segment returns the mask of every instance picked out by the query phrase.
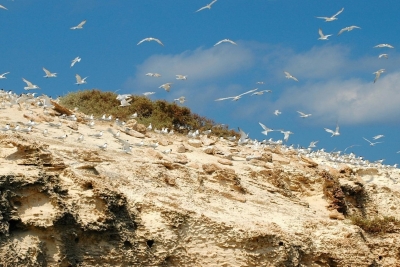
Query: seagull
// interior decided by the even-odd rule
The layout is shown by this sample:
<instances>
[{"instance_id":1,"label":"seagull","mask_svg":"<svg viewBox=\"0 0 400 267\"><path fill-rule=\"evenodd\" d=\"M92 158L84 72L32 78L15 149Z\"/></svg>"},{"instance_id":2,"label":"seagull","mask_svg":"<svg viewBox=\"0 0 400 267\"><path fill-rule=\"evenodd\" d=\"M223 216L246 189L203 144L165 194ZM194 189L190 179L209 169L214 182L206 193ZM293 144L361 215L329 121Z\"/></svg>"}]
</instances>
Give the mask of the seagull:
<instances>
[{"instance_id":1,"label":"seagull","mask_svg":"<svg viewBox=\"0 0 400 267\"><path fill-rule=\"evenodd\" d=\"M153 77L161 77L161 74L157 73L147 73L144 75L148 76Z\"/></svg>"},{"instance_id":2,"label":"seagull","mask_svg":"<svg viewBox=\"0 0 400 267\"><path fill-rule=\"evenodd\" d=\"M5 75L10 73L11 72L8 72L4 73L0 75L0 79L6 79Z\"/></svg>"},{"instance_id":3,"label":"seagull","mask_svg":"<svg viewBox=\"0 0 400 267\"><path fill-rule=\"evenodd\" d=\"M367 139L363 137L363 139L370 143L370 146L373 146L379 143L383 143L381 142L372 142Z\"/></svg>"},{"instance_id":4,"label":"seagull","mask_svg":"<svg viewBox=\"0 0 400 267\"><path fill-rule=\"evenodd\" d=\"M138 45L145 41L155 41L161 45L164 46L162 42L158 39L151 37L147 38L146 38L140 41L137 45Z\"/></svg>"},{"instance_id":5,"label":"seagull","mask_svg":"<svg viewBox=\"0 0 400 267\"><path fill-rule=\"evenodd\" d=\"M383 57L387 59L388 59L388 54L381 54L377 57L381 58Z\"/></svg>"},{"instance_id":6,"label":"seagull","mask_svg":"<svg viewBox=\"0 0 400 267\"><path fill-rule=\"evenodd\" d=\"M102 144L104 145L97 145L100 149L105 150L107 147L107 143Z\"/></svg>"},{"instance_id":7,"label":"seagull","mask_svg":"<svg viewBox=\"0 0 400 267\"><path fill-rule=\"evenodd\" d=\"M290 74L289 72L284 71L284 72L286 76L284 77L288 79L292 79L297 82L298 82L298 79Z\"/></svg>"},{"instance_id":8,"label":"seagull","mask_svg":"<svg viewBox=\"0 0 400 267\"><path fill-rule=\"evenodd\" d=\"M384 135L377 135L372 138L375 140L376 140L380 138L384 137Z\"/></svg>"},{"instance_id":9,"label":"seagull","mask_svg":"<svg viewBox=\"0 0 400 267\"><path fill-rule=\"evenodd\" d=\"M284 135L284 141L287 142L289 138L290 134L295 134L290 131L285 131L281 130L281 133L285 134Z\"/></svg>"},{"instance_id":10,"label":"seagull","mask_svg":"<svg viewBox=\"0 0 400 267\"><path fill-rule=\"evenodd\" d=\"M50 121L48 125L51 127L60 128L62 126L62 122L55 123L51 122Z\"/></svg>"},{"instance_id":11,"label":"seagull","mask_svg":"<svg viewBox=\"0 0 400 267\"><path fill-rule=\"evenodd\" d=\"M238 144L243 144L247 143L249 139L248 134L246 134L243 130L238 127L238 128L240 135L241 135L239 141L238 139Z\"/></svg>"},{"instance_id":12,"label":"seagull","mask_svg":"<svg viewBox=\"0 0 400 267\"><path fill-rule=\"evenodd\" d=\"M23 88L26 90L37 89L41 89L36 85L34 85L29 81L23 78L22 79L27 85L27 86Z\"/></svg>"},{"instance_id":13,"label":"seagull","mask_svg":"<svg viewBox=\"0 0 400 267\"><path fill-rule=\"evenodd\" d=\"M195 12L198 12L205 9L211 9L211 6L218 0L213 0L213 1L205 6L202 7Z\"/></svg>"},{"instance_id":14,"label":"seagull","mask_svg":"<svg viewBox=\"0 0 400 267\"><path fill-rule=\"evenodd\" d=\"M157 92L147 92L143 93L144 96L148 96L156 93Z\"/></svg>"},{"instance_id":15,"label":"seagull","mask_svg":"<svg viewBox=\"0 0 400 267\"><path fill-rule=\"evenodd\" d=\"M264 82L262 81L258 81L260 82L256 82L256 84L264 84Z\"/></svg>"},{"instance_id":16,"label":"seagull","mask_svg":"<svg viewBox=\"0 0 400 267\"><path fill-rule=\"evenodd\" d=\"M268 93L272 93L272 91L270 90L261 90L263 91L258 91L251 94L251 96L254 95L263 95L266 91Z\"/></svg>"},{"instance_id":17,"label":"seagull","mask_svg":"<svg viewBox=\"0 0 400 267\"><path fill-rule=\"evenodd\" d=\"M78 57L74 58L71 63L71 67L73 67L75 64L76 63L81 61L81 59L78 55Z\"/></svg>"},{"instance_id":18,"label":"seagull","mask_svg":"<svg viewBox=\"0 0 400 267\"><path fill-rule=\"evenodd\" d=\"M48 135L48 129L44 129L42 132L43 136L47 137Z\"/></svg>"},{"instance_id":19,"label":"seagull","mask_svg":"<svg viewBox=\"0 0 400 267\"><path fill-rule=\"evenodd\" d=\"M332 34L328 35L324 35L321 28L319 28L318 32L320 36L321 37L317 39L320 40L328 40L328 37L331 36L332 36Z\"/></svg>"},{"instance_id":20,"label":"seagull","mask_svg":"<svg viewBox=\"0 0 400 267\"><path fill-rule=\"evenodd\" d=\"M170 154L172 151L172 149L168 149L161 152L164 154Z\"/></svg>"},{"instance_id":21,"label":"seagull","mask_svg":"<svg viewBox=\"0 0 400 267\"><path fill-rule=\"evenodd\" d=\"M106 130L112 134L114 138L119 138L120 137L120 133L119 129L116 133L110 128L109 128Z\"/></svg>"},{"instance_id":22,"label":"seagull","mask_svg":"<svg viewBox=\"0 0 400 267\"><path fill-rule=\"evenodd\" d=\"M307 147L312 148L316 147L316 144L320 141L313 141L309 143L311 144Z\"/></svg>"},{"instance_id":23,"label":"seagull","mask_svg":"<svg viewBox=\"0 0 400 267\"><path fill-rule=\"evenodd\" d=\"M94 134L90 134L87 136L91 136L97 138L101 138L103 135L103 131L98 132L100 133Z\"/></svg>"},{"instance_id":24,"label":"seagull","mask_svg":"<svg viewBox=\"0 0 400 267\"><path fill-rule=\"evenodd\" d=\"M235 42L229 39L224 39L220 41L215 44L214 46L216 46L222 43L228 42L232 44L237 45Z\"/></svg>"},{"instance_id":25,"label":"seagull","mask_svg":"<svg viewBox=\"0 0 400 267\"><path fill-rule=\"evenodd\" d=\"M219 101L228 99L232 99L232 101L236 101L240 99L241 97L242 96L246 94L251 93L259 89L257 88L251 90L236 96L223 98L216 99L215 101Z\"/></svg>"},{"instance_id":26,"label":"seagull","mask_svg":"<svg viewBox=\"0 0 400 267\"><path fill-rule=\"evenodd\" d=\"M317 17L315 18L325 19L325 22L330 22L338 19L335 17L337 16L341 13L343 12L344 8L343 8L334 15L330 17Z\"/></svg>"},{"instance_id":27,"label":"seagull","mask_svg":"<svg viewBox=\"0 0 400 267\"><path fill-rule=\"evenodd\" d=\"M328 129L329 128L324 128L326 132L332 133L332 136L331 137L335 136L339 136L340 135L339 131L339 127L337 124L335 131Z\"/></svg>"},{"instance_id":28,"label":"seagull","mask_svg":"<svg viewBox=\"0 0 400 267\"><path fill-rule=\"evenodd\" d=\"M57 73L52 73L48 70L43 67L43 69L46 75L44 77L46 78L57 77L57 75L56 77Z\"/></svg>"},{"instance_id":29,"label":"seagull","mask_svg":"<svg viewBox=\"0 0 400 267\"><path fill-rule=\"evenodd\" d=\"M86 77L82 79L80 75L76 74L76 81L78 82L74 83L78 85L82 84L86 84L87 83L86 80L88 77Z\"/></svg>"},{"instance_id":30,"label":"seagull","mask_svg":"<svg viewBox=\"0 0 400 267\"><path fill-rule=\"evenodd\" d=\"M2 5L0 5L0 8L2 9L9 10L7 8Z\"/></svg>"},{"instance_id":31,"label":"seagull","mask_svg":"<svg viewBox=\"0 0 400 267\"><path fill-rule=\"evenodd\" d=\"M274 115L278 116L279 115L283 112L280 112L282 111L276 110L274 111Z\"/></svg>"},{"instance_id":32,"label":"seagull","mask_svg":"<svg viewBox=\"0 0 400 267\"><path fill-rule=\"evenodd\" d=\"M176 99L173 100L175 101L179 101L182 105L186 100L187 99L183 96L180 97Z\"/></svg>"},{"instance_id":33,"label":"seagull","mask_svg":"<svg viewBox=\"0 0 400 267\"><path fill-rule=\"evenodd\" d=\"M392 45L388 44L379 44L373 47L376 48L386 48L384 47L389 48L394 48Z\"/></svg>"},{"instance_id":34,"label":"seagull","mask_svg":"<svg viewBox=\"0 0 400 267\"><path fill-rule=\"evenodd\" d=\"M166 84L162 84L159 88L164 88L168 93L170 91L171 85L173 83L164 83Z\"/></svg>"},{"instance_id":35,"label":"seagull","mask_svg":"<svg viewBox=\"0 0 400 267\"><path fill-rule=\"evenodd\" d=\"M76 141L78 142L82 142L84 139L84 135L82 134L81 133L79 137L78 137Z\"/></svg>"},{"instance_id":36,"label":"seagull","mask_svg":"<svg viewBox=\"0 0 400 267\"><path fill-rule=\"evenodd\" d=\"M381 69L377 71L372 74L376 74L375 75L374 83L378 80L381 74L381 73L385 72L385 69Z\"/></svg>"},{"instance_id":37,"label":"seagull","mask_svg":"<svg viewBox=\"0 0 400 267\"><path fill-rule=\"evenodd\" d=\"M187 79L187 75L176 75L176 79L179 80L186 80Z\"/></svg>"},{"instance_id":38,"label":"seagull","mask_svg":"<svg viewBox=\"0 0 400 267\"><path fill-rule=\"evenodd\" d=\"M297 111L300 115L301 118L306 118L312 115L313 114L306 114L300 111Z\"/></svg>"},{"instance_id":39,"label":"seagull","mask_svg":"<svg viewBox=\"0 0 400 267\"><path fill-rule=\"evenodd\" d=\"M86 20L84 20L81 22L76 26L69 28L73 30L79 29L83 29L83 26L86 22Z\"/></svg>"},{"instance_id":40,"label":"seagull","mask_svg":"<svg viewBox=\"0 0 400 267\"><path fill-rule=\"evenodd\" d=\"M125 100L127 99L123 99L119 101L121 102L120 106L123 107L129 106L132 104L128 103L133 99Z\"/></svg>"},{"instance_id":41,"label":"seagull","mask_svg":"<svg viewBox=\"0 0 400 267\"><path fill-rule=\"evenodd\" d=\"M264 131L260 132L263 134L267 136L268 133L274 131L276 131L267 127L263 124L260 122L259 121L259 125L263 128Z\"/></svg>"},{"instance_id":42,"label":"seagull","mask_svg":"<svg viewBox=\"0 0 400 267\"><path fill-rule=\"evenodd\" d=\"M348 32L354 29L361 29L360 27L356 26L348 26L350 27L346 27L340 30L338 34L339 35L341 35L343 32L348 31Z\"/></svg>"},{"instance_id":43,"label":"seagull","mask_svg":"<svg viewBox=\"0 0 400 267\"><path fill-rule=\"evenodd\" d=\"M53 138L59 139L63 141L69 136L66 134L64 134L64 135L56 137Z\"/></svg>"}]
</instances>

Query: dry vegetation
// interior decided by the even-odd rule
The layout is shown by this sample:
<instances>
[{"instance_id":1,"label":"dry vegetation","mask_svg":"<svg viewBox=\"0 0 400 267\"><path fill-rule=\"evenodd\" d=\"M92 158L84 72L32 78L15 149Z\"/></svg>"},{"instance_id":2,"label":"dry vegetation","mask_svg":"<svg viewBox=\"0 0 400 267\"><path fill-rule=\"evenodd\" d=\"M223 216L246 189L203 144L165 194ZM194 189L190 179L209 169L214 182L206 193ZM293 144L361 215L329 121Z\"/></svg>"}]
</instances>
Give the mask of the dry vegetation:
<instances>
[{"instance_id":1,"label":"dry vegetation","mask_svg":"<svg viewBox=\"0 0 400 267\"><path fill-rule=\"evenodd\" d=\"M194 130L199 129L200 131L212 129L213 135L226 137L239 134L236 131L228 129L228 125L218 125L212 120L191 112L190 108L180 106L174 102L170 103L164 100L159 100L153 101L146 97L133 95L131 98L131 105L126 107L121 107L120 102L116 99L117 94L110 92L104 92L95 89L91 90L80 91L67 94L61 98L60 104L71 109L79 108L79 111L89 115L92 114L96 117L100 117L104 114L111 115L115 118L117 117L123 121L129 120L134 112L138 113L137 121L145 125L152 123L153 127L158 128L166 127L185 134L190 128Z\"/></svg>"},{"instance_id":2,"label":"dry vegetation","mask_svg":"<svg viewBox=\"0 0 400 267\"><path fill-rule=\"evenodd\" d=\"M354 216L349 217L353 224L358 226L368 233L376 234L393 233L398 231L400 226L400 221L394 217L392 216L384 216L380 217L376 216L371 218L367 217L363 217L358 215L354 215Z\"/></svg>"}]
</instances>

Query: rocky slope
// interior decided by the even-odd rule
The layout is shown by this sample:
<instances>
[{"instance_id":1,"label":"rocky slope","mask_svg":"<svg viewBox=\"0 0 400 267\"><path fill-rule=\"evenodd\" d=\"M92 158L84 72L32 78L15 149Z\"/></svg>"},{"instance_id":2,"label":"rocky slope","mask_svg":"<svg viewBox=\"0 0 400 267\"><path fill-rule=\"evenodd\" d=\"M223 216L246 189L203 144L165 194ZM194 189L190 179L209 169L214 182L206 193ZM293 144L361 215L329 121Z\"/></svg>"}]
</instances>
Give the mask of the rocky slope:
<instances>
[{"instance_id":1,"label":"rocky slope","mask_svg":"<svg viewBox=\"0 0 400 267\"><path fill-rule=\"evenodd\" d=\"M366 168L331 163L321 158L308 159L293 151L271 146L256 150L210 136L193 140L178 134L168 135L144 131L143 127L130 123L138 132L131 130L121 134L120 138L132 144L132 151L128 154L121 150L121 146L107 129L117 131L119 127L113 122L96 121L93 128L88 127L80 114L77 122L61 119L61 113L51 110L46 112L33 106L28 110L16 106L0 110L0 128L9 123L12 130L19 121L21 127L31 119L38 123L31 132L11 131L0 131L0 261L2 266L400 266L400 236L396 223L390 223L388 233L370 233L353 224L349 218L353 215L369 218L399 215L400 189L396 182L400 176L398 169ZM60 128L49 127L48 122L63 122ZM88 136L104 130L102 138ZM86 137L82 142L76 141L81 133ZM98 148L105 142L109 143L106 150ZM58 138L64 134L69 136L64 140ZM45 128L49 131L45 137L42 132ZM172 153L161 153L171 148ZM157 141L160 146L152 148Z\"/></svg>"}]
</instances>

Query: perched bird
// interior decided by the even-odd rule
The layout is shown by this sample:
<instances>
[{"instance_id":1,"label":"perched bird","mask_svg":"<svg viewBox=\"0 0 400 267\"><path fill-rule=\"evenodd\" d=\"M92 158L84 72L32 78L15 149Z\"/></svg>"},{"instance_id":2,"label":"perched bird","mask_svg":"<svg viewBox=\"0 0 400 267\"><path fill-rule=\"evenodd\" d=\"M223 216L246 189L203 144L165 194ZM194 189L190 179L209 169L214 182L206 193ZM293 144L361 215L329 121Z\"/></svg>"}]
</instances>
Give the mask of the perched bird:
<instances>
[{"instance_id":1,"label":"perched bird","mask_svg":"<svg viewBox=\"0 0 400 267\"><path fill-rule=\"evenodd\" d=\"M267 136L268 133L274 131L276 131L267 127L263 124L260 122L259 121L259 125L263 128L264 131L260 132L263 134Z\"/></svg>"},{"instance_id":2,"label":"perched bird","mask_svg":"<svg viewBox=\"0 0 400 267\"><path fill-rule=\"evenodd\" d=\"M58 139L59 139L63 141L69 136L66 134L64 134L64 135L56 137L53 138Z\"/></svg>"},{"instance_id":3,"label":"perched bird","mask_svg":"<svg viewBox=\"0 0 400 267\"><path fill-rule=\"evenodd\" d=\"M10 130L10 125L8 124L6 124L6 126L2 128L0 128L0 131L6 132L6 131Z\"/></svg>"},{"instance_id":4,"label":"perched bird","mask_svg":"<svg viewBox=\"0 0 400 267\"><path fill-rule=\"evenodd\" d=\"M339 35L341 35L343 32L348 31L348 32L354 29L361 29L360 27L356 26L348 26L350 27L346 27L340 30L338 34Z\"/></svg>"},{"instance_id":5,"label":"perched bird","mask_svg":"<svg viewBox=\"0 0 400 267\"><path fill-rule=\"evenodd\" d=\"M92 134L87 135L89 136L97 138L101 138L103 135L103 131L98 132L100 133Z\"/></svg>"},{"instance_id":6,"label":"perched bird","mask_svg":"<svg viewBox=\"0 0 400 267\"><path fill-rule=\"evenodd\" d=\"M272 91L270 90L263 90L261 91L257 91L251 94L251 96L254 95L263 95L266 91L268 93L272 93Z\"/></svg>"},{"instance_id":7,"label":"perched bird","mask_svg":"<svg viewBox=\"0 0 400 267\"><path fill-rule=\"evenodd\" d=\"M50 121L48 125L51 127L60 128L62 126L62 122L55 123L51 122Z\"/></svg>"},{"instance_id":8,"label":"perched bird","mask_svg":"<svg viewBox=\"0 0 400 267\"><path fill-rule=\"evenodd\" d=\"M71 67L73 67L75 64L76 63L81 61L81 59L78 55L78 57L74 58L71 63Z\"/></svg>"},{"instance_id":9,"label":"perched bird","mask_svg":"<svg viewBox=\"0 0 400 267\"><path fill-rule=\"evenodd\" d=\"M106 149L108 144L106 143L102 144L104 145L97 145L100 149L105 150Z\"/></svg>"},{"instance_id":10,"label":"perched bird","mask_svg":"<svg viewBox=\"0 0 400 267\"><path fill-rule=\"evenodd\" d=\"M376 74L375 75L374 83L378 80L381 74L381 73L385 72L385 69L381 69L377 71L372 74Z\"/></svg>"},{"instance_id":11,"label":"perched bird","mask_svg":"<svg viewBox=\"0 0 400 267\"><path fill-rule=\"evenodd\" d=\"M22 79L27 85L28 86L24 87L25 90L40 89L38 86L33 84L29 81L23 78Z\"/></svg>"},{"instance_id":12,"label":"perched bird","mask_svg":"<svg viewBox=\"0 0 400 267\"><path fill-rule=\"evenodd\" d=\"M47 137L48 135L48 129L44 129L42 132L43 136Z\"/></svg>"},{"instance_id":13,"label":"perched bird","mask_svg":"<svg viewBox=\"0 0 400 267\"><path fill-rule=\"evenodd\" d=\"M383 57L387 59L388 59L388 54L381 54L378 56L378 58L382 58Z\"/></svg>"},{"instance_id":14,"label":"perched bird","mask_svg":"<svg viewBox=\"0 0 400 267\"><path fill-rule=\"evenodd\" d=\"M165 91L169 92L170 91L171 85L173 83L164 83L166 84L162 84L159 88L161 88L165 89Z\"/></svg>"},{"instance_id":15,"label":"perched bird","mask_svg":"<svg viewBox=\"0 0 400 267\"><path fill-rule=\"evenodd\" d=\"M82 142L84 139L84 135L82 134L81 133L79 137L78 137L76 141L78 142Z\"/></svg>"},{"instance_id":16,"label":"perched bird","mask_svg":"<svg viewBox=\"0 0 400 267\"><path fill-rule=\"evenodd\" d=\"M344 8L343 8L334 15L330 17L315 17L317 18L324 19L326 23L327 22L330 22L338 19L335 17L337 16L344 11Z\"/></svg>"},{"instance_id":17,"label":"perched bird","mask_svg":"<svg viewBox=\"0 0 400 267\"><path fill-rule=\"evenodd\" d=\"M324 128L326 132L328 132L332 134L331 138L332 137L334 136L338 136L340 135L339 131L339 127L337 124L335 131L331 130L327 128Z\"/></svg>"},{"instance_id":18,"label":"perched bird","mask_svg":"<svg viewBox=\"0 0 400 267\"><path fill-rule=\"evenodd\" d=\"M298 79L290 74L289 72L284 71L285 75L285 78L289 79L293 79L294 81L298 82Z\"/></svg>"},{"instance_id":19,"label":"perched bird","mask_svg":"<svg viewBox=\"0 0 400 267\"><path fill-rule=\"evenodd\" d=\"M6 79L5 75L9 74L11 72L8 72L4 73L0 75L0 79Z\"/></svg>"},{"instance_id":20,"label":"perched bird","mask_svg":"<svg viewBox=\"0 0 400 267\"><path fill-rule=\"evenodd\" d=\"M20 129L19 131L22 132L28 133L32 131L32 126L27 127L29 128Z\"/></svg>"},{"instance_id":21,"label":"perched bird","mask_svg":"<svg viewBox=\"0 0 400 267\"><path fill-rule=\"evenodd\" d=\"M172 149L168 149L161 152L164 154L170 154L172 151Z\"/></svg>"},{"instance_id":22,"label":"perched bird","mask_svg":"<svg viewBox=\"0 0 400 267\"><path fill-rule=\"evenodd\" d=\"M205 9L211 9L211 7L216 1L217 3L217 0L213 0L213 1L205 6L202 7L195 12L198 12Z\"/></svg>"},{"instance_id":23,"label":"perched bird","mask_svg":"<svg viewBox=\"0 0 400 267\"><path fill-rule=\"evenodd\" d=\"M176 75L176 79L179 80L187 80L187 75Z\"/></svg>"},{"instance_id":24,"label":"perched bird","mask_svg":"<svg viewBox=\"0 0 400 267\"><path fill-rule=\"evenodd\" d=\"M86 80L88 77L86 77L82 79L80 75L76 74L76 81L78 82L74 83L78 85L85 84L87 83Z\"/></svg>"},{"instance_id":25,"label":"perched bird","mask_svg":"<svg viewBox=\"0 0 400 267\"><path fill-rule=\"evenodd\" d=\"M232 44L237 45L235 42L229 39L224 39L218 42L213 46L215 46L219 45L219 44L228 42Z\"/></svg>"},{"instance_id":26,"label":"perched bird","mask_svg":"<svg viewBox=\"0 0 400 267\"><path fill-rule=\"evenodd\" d=\"M279 115L283 112L280 112L282 111L276 110L274 111L274 115L278 116Z\"/></svg>"},{"instance_id":27,"label":"perched bird","mask_svg":"<svg viewBox=\"0 0 400 267\"><path fill-rule=\"evenodd\" d=\"M320 36L321 37L317 39L320 40L328 40L328 37L332 36L332 34L328 35L324 35L321 28L319 28L318 32Z\"/></svg>"},{"instance_id":28,"label":"perched bird","mask_svg":"<svg viewBox=\"0 0 400 267\"><path fill-rule=\"evenodd\" d=\"M56 77L57 73L51 73L50 71L43 67L43 69L46 75L44 77L46 78L57 77L57 75Z\"/></svg>"},{"instance_id":29,"label":"perched bird","mask_svg":"<svg viewBox=\"0 0 400 267\"><path fill-rule=\"evenodd\" d=\"M370 146L374 146L379 143L383 143L381 142L372 142L367 139L363 137L363 139L367 141L370 145Z\"/></svg>"},{"instance_id":30,"label":"perched bird","mask_svg":"<svg viewBox=\"0 0 400 267\"><path fill-rule=\"evenodd\" d=\"M133 118L137 118L138 115L136 111L135 113L130 116Z\"/></svg>"},{"instance_id":31,"label":"perched bird","mask_svg":"<svg viewBox=\"0 0 400 267\"><path fill-rule=\"evenodd\" d=\"M301 118L306 118L312 115L313 114L306 114L302 112L298 111L297 111L300 115Z\"/></svg>"},{"instance_id":32,"label":"perched bird","mask_svg":"<svg viewBox=\"0 0 400 267\"><path fill-rule=\"evenodd\" d=\"M186 100L187 99L183 96L180 97L176 99L173 100L175 101L179 101L182 105Z\"/></svg>"},{"instance_id":33,"label":"perched bird","mask_svg":"<svg viewBox=\"0 0 400 267\"><path fill-rule=\"evenodd\" d=\"M375 46L373 47L375 48L394 48L392 45L388 44L379 44Z\"/></svg>"},{"instance_id":34,"label":"perched bird","mask_svg":"<svg viewBox=\"0 0 400 267\"><path fill-rule=\"evenodd\" d=\"M146 129L150 131L152 130L152 124L150 123L148 127Z\"/></svg>"},{"instance_id":35,"label":"perched bird","mask_svg":"<svg viewBox=\"0 0 400 267\"><path fill-rule=\"evenodd\" d=\"M109 128L106 130L112 134L114 138L119 138L120 136L120 131L119 130L116 132L115 132L110 128Z\"/></svg>"},{"instance_id":36,"label":"perched bird","mask_svg":"<svg viewBox=\"0 0 400 267\"><path fill-rule=\"evenodd\" d=\"M84 20L81 22L76 26L69 28L73 30L79 29L83 29L83 26L86 22L86 20Z\"/></svg>"},{"instance_id":37,"label":"perched bird","mask_svg":"<svg viewBox=\"0 0 400 267\"><path fill-rule=\"evenodd\" d=\"M259 89L257 88L251 90L236 96L221 98L214 100L216 101L220 101L228 99L232 99L232 101L236 101L240 99L243 95L251 93Z\"/></svg>"},{"instance_id":38,"label":"perched bird","mask_svg":"<svg viewBox=\"0 0 400 267\"><path fill-rule=\"evenodd\" d=\"M148 42L152 41L155 41L161 45L164 46L162 42L158 39L151 37L147 38L146 38L140 41L137 45L138 45L145 41L150 41Z\"/></svg>"},{"instance_id":39,"label":"perched bird","mask_svg":"<svg viewBox=\"0 0 400 267\"><path fill-rule=\"evenodd\" d=\"M377 135L372 138L375 140L376 140L380 138L384 137L384 135Z\"/></svg>"}]
</instances>

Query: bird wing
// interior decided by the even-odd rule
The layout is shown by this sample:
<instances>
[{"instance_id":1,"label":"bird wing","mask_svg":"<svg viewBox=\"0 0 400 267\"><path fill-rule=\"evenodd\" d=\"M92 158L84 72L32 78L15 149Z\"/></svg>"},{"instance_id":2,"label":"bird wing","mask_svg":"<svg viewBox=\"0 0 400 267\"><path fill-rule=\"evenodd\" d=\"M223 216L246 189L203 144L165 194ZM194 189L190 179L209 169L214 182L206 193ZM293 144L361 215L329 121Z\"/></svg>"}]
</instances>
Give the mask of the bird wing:
<instances>
[{"instance_id":1,"label":"bird wing","mask_svg":"<svg viewBox=\"0 0 400 267\"><path fill-rule=\"evenodd\" d=\"M76 74L76 77L77 83L81 83L82 81L82 79L80 75L78 74Z\"/></svg>"},{"instance_id":2,"label":"bird wing","mask_svg":"<svg viewBox=\"0 0 400 267\"><path fill-rule=\"evenodd\" d=\"M253 89L244 93L243 93L237 96L241 96L255 91L259 89L258 88L254 88L256 89Z\"/></svg>"},{"instance_id":3,"label":"bird wing","mask_svg":"<svg viewBox=\"0 0 400 267\"><path fill-rule=\"evenodd\" d=\"M0 8L7 10L9 10L7 8L2 5L0 5Z\"/></svg>"},{"instance_id":4,"label":"bird wing","mask_svg":"<svg viewBox=\"0 0 400 267\"><path fill-rule=\"evenodd\" d=\"M52 73L43 67L43 69L47 76L50 76L51 74Z\"/></svg>"},{"instance_id":5,"label":"bird wing","mask_svg":"<svg viewBox=\"0 0 400 267\"><path fill-rule=\"evenodd\" d=\"M321 28L319 28L318 32L321 38L325 37L324 36L324 35Z\"/></svg>"},{"instance_id":6,"label":"bird wing","mask_svg":"<svg viewBox=\"0 0 400 267\"><path fill-rule=\"evenodd\" d=\"M375 76L374 83L379 79L381 72L377 71L376 73L375 71Z\"/></svg>"},{"instance_id":7,"label":"bird wing","mask_svg":"<svg viewBox=\"0 0 400 267\"><path fill-rule=\"evenodd\" d=\"M7 72L0 75L1 76L3 76L10 73L11 72Z\"/></svg>"},{"instance_id":8,"label":"bird wing","mask_svg":"<svg viewBox=\"0 0 400 267\"><path fill-rule=\"evenodd\" d=\"M326 128L324 128L326 132L334 134L334 131L330 129Z\"/></svg>"},{"instance_id":9,"label":"bird wing","mask_svg":"<svg viewBox=\"0 0 400 267\"><path fill-rule=\"evenodd\" d=\"M235 98L236 97L224 97L226 98L221 98L214 100L217 101L222 101L223 100Z\"/></svg>"},{"instance_id":10,"label":"bird wing","mask_svg":"<svg viewBox=\"0 0 400 267\"><path fill-rule=\"evenodd\" d=\"M334 15L331 17L333 18L337 16L344 11L344 8L343 8Z\"/></svg>"},{"instance_id":11,"label":"bird wing","mask_svg":"<svg viewBox=\"0 0 400 267\"><path fill-rule=\"evenodd\" d=\"M238 45L233 41L228 39L227 42L229 42L235 45Z\"/></svg>"},{"instance_id":12,"label":"bird wing","mask_svg":"<svg viewBox=\"0 0 400 267\"><path fill-rule=\"evenodd\" d=\"M348 31L348 30L347 26L346 28L341 29L338 34L339 35L341 35L344 31Z\"/></svg>"},{"instance_id":13,"label":"bird wing","mask_svg":"<svg viewBox=\"0 0 400 267\"><path fill-rule=\"evenodd\" d=\"M33 87L33 84L29 81L23 78L21 79L26 83L28 87Z\"/></svg>"},{"instance_id":14,"label":"bird wing","mask_svg":"<svg viewBox=\"0 0 400 267\"><path fill-rule=\"evenodd\" d=\"M298 82L298 79L296 77L292 76L290 77L297 82Z\"/></svg>"},{"instance_id":15,"label":"bird wing","mask_svg":"<svg viewBox=\"0 0 400 267\"><path fill-rule=\"evenodd\" d=\"M270 129L260 122L259 123L259 124L265 131L272 130Z\"/></svg>"},{"instance_id":16,"label":"bird wing","mask_svg":"<svg viewBox=\"0 0 400 267\"><path fill-rule=\"evenodd\" d=\"M224 41L222 40L218 42L213 46L216 46L222 43Z\"/></svg>"},{"instance_id":17,"label":"bird wing","mask_svg":"<svg viewBox=\"0 0 400 267\"><path fill-rule=\"evenodd\" d=\"M144 43L143 42L148 40L148 38L144 38L146 39L141 40L137 45L142 44L140 43Z\"/></svg>"},{"instance_id":18,"label":"bird wing","mask_svg":"<svg viewBox=\"0 0 400 267\"><path fill-rule=\"evenodd\" d=\"M158 39L154 38L153 40L160 44L160 45L164 46L162 42Z\"/></svg>"},{"instance_id":19,"label":"bird wing","mask_svg":"<svg viewBox=\"0 0 400 267\"><path fill-rule=\"evenodd\" d=\"M80 28L86 23L86 20L84 20L78 24L77 27Z\"/></svg>"},{"instance_id":20,"label":"bird wing","mask_svg":"<svg viewBox=\"0 0 400 267\"><path fill-rule=\"evenodd\" d=\"M242 129L241 130L239 126L238 129L241 136L240 139L243 140L249 137L248 136Z\"/></svg>"},{"instance_id":21,"label":"bird wing","mask_svg":"<svg viewBox=\"0 0 400 267\"><path fill-rule=\"evenodd\" d=\"M206 8L208 8L208 6L204 6L202 7L195 12L198 12L205 9Z\"/></svg>"},{"instance_id":22,"label":"bird wing","mask_svg":"<svg viewBox=\"0 0 400 267\"><path fill-rule=\"evenodd\" d=\"M300 111L296 111L302 116L306 116L306 114Z\"/></svg>"},{"instance_id":23,"label":"bird wing","mask_svg":"<svg viewBox=\"0 0 400 267\"><path fill-rule=\"evenodd\" d=\"M371 144L373 143L367 139L363 137L363 139L370 143Z\"/></svg>"},{"instance_id":24,"label":"bird wing","mask_svg":"<svg viewBox=\"0 0 400 267\"><path fill-rule=\"evenodd\" d=\"M217 3L217 0L213 0L212 2L208 4L211 8L211 4L212 6L216 1Z\"/></svg>"},{"instance_id":25,"label":"bird wing","mask_svg":"<svg viewBox=\"0 0 400 267\"><path fill-rule=\"evenodd\" d=\"M325 20L330 18L326 17L315 17L321 19L325 19Z\"/></svg>"},{"instance_id":26,"label":"bird wing","mask_svg":"<svg viewBox=\"0 0 400 267\"><path fill-rule=\"evenodd\" d=\"M288 72L284 71L285 75L288 77L290 77L292 75Z\"/></svg>"}]
</instances>

